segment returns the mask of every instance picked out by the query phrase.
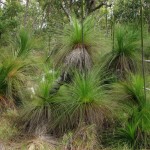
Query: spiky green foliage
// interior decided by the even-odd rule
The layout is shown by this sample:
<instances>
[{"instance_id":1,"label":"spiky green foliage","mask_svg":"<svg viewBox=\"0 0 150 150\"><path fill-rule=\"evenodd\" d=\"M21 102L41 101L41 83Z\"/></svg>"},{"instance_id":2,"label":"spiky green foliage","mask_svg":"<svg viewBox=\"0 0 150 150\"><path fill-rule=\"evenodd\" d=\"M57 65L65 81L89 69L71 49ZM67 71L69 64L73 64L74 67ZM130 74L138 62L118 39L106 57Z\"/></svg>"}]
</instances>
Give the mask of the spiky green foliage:
<instances>
[{"instance_id":1,"label":"spiky green foliage","mask_svg":"<svg viewBox=\"0 0 150 150\"><path fill-rule=\"evenodd\" d=\"M116 74L119 78L124 78L126 74L126 73L131 72L135 72L137 68L138 55L137 46L138 36L138 32L128 27L122 26L117 26L117 28L115 34L115 38L114 49L112 49L112 51L105 55L106 61L105 67L109 70Z\"/></svg>"},{"instance_id":2,"label":"spiky green foliage","mask_svg":"<svg viewBox=\"0 0 150 150\"><path fill-rule=\"evenodd\" d=\"M21 57L26 57L30 51L32 46L32 40L29 34L29 32L22 28L19 33L17 37L17 39L15 43L16 47L16 50L14 51L16 56L18 57L23 56Z\"/></svg>"},{"instance_id":3,"label":"spiky green foliage","mask_svg":"<svg viewBox=\"0 0 150 150\"><path fill-rule=\"evenodd\" d=\"M135 147L138 141L137 140L138 137L137 132L138 123L135 124L135 121L134 123L132 122L128 122L124 128L118 129L116 139L117 139L117 143L121 144L119 145L123 145L127 144L129 147L133 148L131 147Z\"/></svg>"},{"instance_id":4,"label":"spiky green foliage","mask_svg":"<svg viewBox=\"0 0 150 150\"><path fill-rule=\"evenodd\" d=\"M140 75L136 74L137 75L131 74L129 74L129 76L127 80L126 81L122 81L114 85L114 89L113 93L118 95L117 99L119 99L123 101L125 102L123 103L129 104L131 107L136 105L139 109L143 106L144 106L145 102L146 102L144 92L144 86L143 79Z\"/></svg>"},{"instance_id":5,"label":"spiky green foliage","mask_svg":"<svg viewBox=\"0 0 150 150\"><path fill-rule=\"evenodd\" d=\"M31 68L33 68L29 65L32 65L28 63L23 60L19 59L11 59L10 57L10 60L4 60L4 61L0 67L0 73L1 71L0 80L0 94L2 98L6 100L6 104L8 101L8 103L12 101L13 103L18 104L18 103L22 98L23 94L21 90L25 89L25 86L24 88L27 78L28 80L28 74L27 70L28 68L31 72ZM13 104L12 105L13 107Z\"/></svg>"},{"instance_id":6,"label":"spiky green foliage","mask_svg":"<svg viewBox=\"0 0 150 150\"><path fill-rule=\"evenodd\" d=\"M18 48L16 51L16 47L14 47L13 47L12 51L6 51L2 56L0 62L0 95L2 102L1 104L7 105L7 103L11 103L12 107L13 105L13 103L18 104L20 103L23 97L24 96L23 91L25 91L24 86L25 88L26 81L28 81L28 78L32 72L34 67L33 67L31 62L27 59L21 58L24 57L28 58L27 57L27 55L29 51L27 44L30 40L25 32L24 30L24 32L20 32L20 45L24 45L23 48L17 47Z\"/></svg>"},{"instance_id":7,"label":"spiky green foliage","mask_svg":"<svg viewBox=\"0 0 150 150\"><path fill-rule=\"evenodd\" d=\"M149 123L150 125L150 105L149 92L147 92L147 100L145 97L144 91L144 87L143 78L139 75L135 75L131 74L128 79L127 81L123 81L118 84L120 85L115 85L115 94L117 94L119 96L115 99L117 99L121 102L120 103L121 108L126 108L123 110L129 110L124 112L126 115L126 117L125 126L124 126L117 132L117 136L119 136L119 141L123 144L127 144L131 147L134 148L134 147L138 148L145 147L149 146L147 145L149 140L150 128Z\"/></svg>"},{"instance_id":8,"label":"spiky green foliage","mask_svg":"<svg viewBox=\"0 0 150 150\"><path fill-rule=\"evenodd\" d=\"M150 115L149 111L150 107L148 107L148 109L144 107L142 110L143 111L138 111L137 109L133 111L133 113L126 122L124 126L118 129L117 130L116 135L115 137L117 141L115 141L121 145L127 144L130 148L140 149L143 148L149 148L150 136L149 138L150 132L150 125L149 127L150 119ZM144 110L144 114L143 112Z\"/></svg>"},{"instance_id":9,"label":"spiky green foliage","mask_svg":"<svg viewBox=\"0 0 150 150\"><path fill-rule=\"evenodd\" d=\"M22 87L23 89L26 77L26 66L25 62L24 62L20 60L6 60L0 68L1 75L0 76L0 82L1 84L0 89L1 95L3 98L8 100L8 103L12 101L16 103L17 103L17 99L15 98L19 97L21 98L20 88Z\"/></svg>"},{"instance_id":10,"label":"spiky green foliage","mask_svg":"<svg viewBox=\"0 0 150 150\"><path fill-rule=\"evenodd\" d=\"M71 24L67 25L62 33L61 32L60 39L61 47L58 52L56 56L56 63L57 61L60 65L60 61L61 59L64 63L64 67L66 71L69 68L74 67L77 69L84 70L88 70L91 68L92 62L92 56L94 55L96 47L98 46L99 37L94 27L94 21L90 17L86 19L85 20L83 24L83 30L81 24L78 20L74 18Z\"/></svg>"},{"instance_id":11,"label":"spiky green foliage","mask_svg":"<svg viewBox=\"0 0 150 150\"><path fill-rule=\"evenodd\" d=\"M52 117L52 111L53 107L54 99L49 93L49 89L50 89L54 80L54 78L52 74L48 73L49 74L45 74L43 79L41 79L43 80L38 82L40 82L34 96L33 95L33 100L29 103L25 104L19 121L19 125L21 124L23 131L25 131L29 133L34 133L47 132L47 129Z\"/></svg>"},{"instance_id":12,"label":"spiky green foliage","mask_svg":"<svg viewBox=\"0 0 150 150\"><path fill-rule=\"evenodd\" d=\"M70 48L70 50L77 46L81 44L84 44L85 47L89 47L94 46L97 44L97 40L95 40L94 36L97 35L94 28L94 20L90 17L89 17L85 19L83 23L83 27L82 29L82 25L75 17L73 20L71 23L72 24L67 25L61 38L62 38L62 43L65 47ZM83 36L82 34L83 32Z\"/></svg>"},{"instance_id":13,"label":"spiky green foliage","mask_svg":"<svg viewBox=\"0 0 150 150\"><path fill-rule=\"evenodd\" d=\"M96 124L96 126L100 128L102 127L104 122L108 120L111 121L110 116L112 115L113 103L114 102L111 102L107 99L105 94L104 85L100 84L104 81L99 78L97 72L93 71L86 75L86 76L76 73L74 79L71 84L66 86L61 89L59 94L56 98L56 101L58 104L57 114L55 124L57 132L63 132L77 127L81 124L84 123L87 125Z\"/></svg>"},{"instance_id":14,"label":"spiky green foliage","mask_svg":"<svg viewBox=\"0 0 150 150\"><path fill-rule=\"evenodd\" d=\"M90 18L92 17L88 17L84 22L83 25L75 18L73 19L71 23L64 28L63 32L60 32L59 41L59 46L61 46L57 48L60 50L55 53L58 53L54 56L56 56L55 60L56 64L62 67L62 72L61 77L57 80L56 84L54 85L55 87L50 90L51 91L56 93L60 87L64 82L70 82L74 74L72 71L73 70L77 70L81 73L85 73L89 71L92 67L93 63L93 59L92 59L94 56L95 50L98 45L97 41L99 40L97 32L95 31L93 19ZM56 87L55 85L57 85L57 87ZM97 37L96 39L94 38Z\"/></svg>"},{"instance_id":15,"label":"spiky green foliage","mask_svg":"<svg viewBox=\"0 0 150 150\"><path fill-rule=\"evenodd\" d=\"M120 104L120 106L124 106L121 108L126 108L123 110L129 110L125 112L131 115L135 113L135 111L132 110L136 110L136 117L137 116L141 118L142 116L146 119L146 117L148 122L150 115L149 117L149 112L148 110L150 106L149 91L146 91L147 98L145 98L144 88L144 84L143 79L140 75L137 74L137 75L130 74L130 75L127 80L128 81L123 81L114 85L114 89L113 92L114 96L117 95L119 95L115 98ZM144 115L145 115L147 116L144 117ZM112 96L114 99L113 95ZM139 119L141 120L143 119Z\"/></svg>"}]
</instances>

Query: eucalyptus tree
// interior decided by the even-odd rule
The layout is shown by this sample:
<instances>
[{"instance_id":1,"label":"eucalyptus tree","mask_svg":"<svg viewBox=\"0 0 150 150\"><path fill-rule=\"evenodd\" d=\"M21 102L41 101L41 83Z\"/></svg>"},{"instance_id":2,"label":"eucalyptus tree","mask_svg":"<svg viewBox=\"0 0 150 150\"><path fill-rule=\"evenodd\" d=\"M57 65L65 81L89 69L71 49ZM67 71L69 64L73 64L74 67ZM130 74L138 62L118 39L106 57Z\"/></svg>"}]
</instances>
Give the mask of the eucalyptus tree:
<instances>
[{"instance_id":1,"label":"eucalyptus tree","mask_svg":"<svg viewBox=\"0 0 150 150\"><path fill-rule=\"evenodd\" d=\"M144 3L144 12L146 21L148 25L148 31L150 34L150 1L149 0L145 0Z\"/></svg>"},{"instance_id":2,"label":"eucalyptus tree","mask_svg":"<svg viewBox=\"0 0 150 150\"><path fill-rule=\"evenodd\" d=\"M79 18L81 17L81 12L82 0L60 0L56 1L50 0L42 1L44 0L39 0L39 2L41 6L46 13L49 14L53 11L56 10L58 11L56 12L62 12L71 22L72 14L73 14L77 15L75 16ZM111 2L110 4L106 3L110 0L98 0L100 1L92 0L83 0L84 13L84 17L86 17L97 10L103 8L101 7L106 6L111 7ZM60 13L59 15L61 15Z\"/></svg>"},{"instance_id":3,"label":"eucalyptus tree","mask_svg":"<svg viewBox=\"0 0 150 150\"><path fill-rule=\"evenodd\" d=\"M140 1L128 0L130 1L126 0L117 0L115 3L115 7L114 16L115 14L116 21L124 23L127 22L136 22L140 21L140 12L139 14L140 6Z\"/></svg>"},{"instance_id":4,"label":"eucalyptus tree","mask_svg":"<svg viewBox=\"0 0 150 150\"><path fill-rule=\"evenodd\" d=\"M130 0L119 0L115 1L115 6L114 13L116 21L122 23L133 23L137 25L138 26L140 22L140 1ZM150 4L149 0L143 0L143 13L144 11L143 15L144 23L148 24L148 31L150 32Z\"/></svg>"},{"instance_id":5,"label":"eucalyptus tree","mask_svg":"<svg viewBox=\"0 0 150 150\"><path fill-rule=\"evenodd\" d=\"M9 1L5 3L4 2L3 7L0 8L0 38L2 38L2 35L6 33L14 31L15 28L16 30L17 26L18 28L19 22L18 14L22 12L23 10L23 8L19 2L11 1L10 3Z\"/></svg>"}]
</instances>

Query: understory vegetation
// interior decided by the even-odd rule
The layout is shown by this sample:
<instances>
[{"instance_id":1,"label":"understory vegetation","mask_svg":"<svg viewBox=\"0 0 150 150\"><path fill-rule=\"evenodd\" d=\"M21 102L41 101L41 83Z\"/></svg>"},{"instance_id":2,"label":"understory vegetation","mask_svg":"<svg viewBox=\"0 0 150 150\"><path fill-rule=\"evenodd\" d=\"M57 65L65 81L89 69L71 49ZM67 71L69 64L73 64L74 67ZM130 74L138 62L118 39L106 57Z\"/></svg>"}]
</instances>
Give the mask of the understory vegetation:
<instances>
[{"instance_id":1,"label":"understory vegetation","mask_svg":"<svg viewBox=\"0 0 150 150\"><path fill-rule=\"evenodd\" d=\"M0 21L0 121L0 149L9 150L146 150L150 149L150 47L150 33L148 20L146 20L148 9L150 5L146 0L145 3L142 29L136 23L141 21L140 16L130 16L130 20L125 20L129 10L122 11L120 4L121 0L110 5L110 1L103 3L101 9L97 12L98 6L97 2L93 1L94 5L84 1L82 13L78 10L81 4L79 0L78 3L72 1L72 6L67 3L48 1L33 1L22 4L21 2L9 1L0 2ZM141 9L135 3L124 2L124 7L134 6L133 12L137 15L136 9ZM141 31L143 34L143 44L141 49ZM140 50L144 48L144 55ZM119 17L121 13L124 18ZM81 14L85 16L82 19ZM98 13L102 14L99 17Z\"/></svg>"}]
</instances>

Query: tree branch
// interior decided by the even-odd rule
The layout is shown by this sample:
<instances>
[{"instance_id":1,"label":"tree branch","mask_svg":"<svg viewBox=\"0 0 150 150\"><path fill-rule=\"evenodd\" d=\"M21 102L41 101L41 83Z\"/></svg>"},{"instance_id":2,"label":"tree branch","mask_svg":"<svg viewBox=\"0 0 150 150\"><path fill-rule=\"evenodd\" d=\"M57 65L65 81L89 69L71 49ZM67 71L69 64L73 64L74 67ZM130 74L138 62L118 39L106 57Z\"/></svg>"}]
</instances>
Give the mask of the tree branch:
<instances>
[{"instance_id":1,"label":"tree branch","mask_svg":"<svg viewBox=\"0 0 150 150\"><path fill-rule=\"evenodd\" d=\"M99 9L104 6L111 7L113 5L111 4L108 5L106 2L103 2L101 3L96 7L92 9L91 9L90 13L91 13L97 10L98 9Z\"/></svg>"},{"instance_id":2,"label":"tree branch","mask_svg":"<svg viewBox=\"0 0 150 150\"><path fill-rule=\"evenodd\" d=\"M65 3L63 3L65 2L61 3L61 7L69 19L70 22L72 22L72 20L70 12L66 7Z\"/></svg>"}]
</instances>

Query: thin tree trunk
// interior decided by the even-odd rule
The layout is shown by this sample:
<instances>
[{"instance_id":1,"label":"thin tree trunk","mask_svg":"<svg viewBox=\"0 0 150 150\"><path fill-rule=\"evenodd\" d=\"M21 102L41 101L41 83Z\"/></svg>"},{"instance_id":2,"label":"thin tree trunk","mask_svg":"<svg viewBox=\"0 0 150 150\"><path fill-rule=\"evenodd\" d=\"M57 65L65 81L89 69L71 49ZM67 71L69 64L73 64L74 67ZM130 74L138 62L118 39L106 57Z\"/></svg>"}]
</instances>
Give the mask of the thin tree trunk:
<instances>
[{"instance_id":1,"label":"thin tree trunk","mask_svg":"<svg viewBox=\"0 0 150 150\"><path fill-rule=\"evenodd\" d=\"M150 33L150 18L149 16L148 25L148 33Z\"/></svg>"},{"instance_id":2,"label":"thin tree trunk","mask_svg":"<svg viewBox=\"0 0 150 150\"><path fill-rule=\"evenodd\" d=\"M113 46L112 47L114 51L115 46L114 48L115 44L115 18L113 14L113 16L112 29L112 38Z\"/></svg>"},{"instance_id":3,"label":"thin tree trunk","mask_svg":"<svg viewBox=\"0 0 150 150\"><path fill-rule=\"evenodd\" d=\"M61 5L61 7L65 13L68 18L70 22L71 23L72 23L71 10L67 8L65 2L63 1Z\"/></svg>"},{"instance_id":4,"label":"thin tree trunk","mask_svg":"<svg viewBox=\"0 0 150 150\"><path fill-rule=\"evenodd\" d=\"M144 87L143 91L144 89L143 93L144 91L145 100L146 102L146 87L145 83L146 85L145 76L145 69L144 56L144 47L143 34L143 0L140 0L140 10L141 24L141 51L142 59L141 57L142 61L142 71L144 86Z\"/></svg>"},{"instance_id":5,"label":"thin tree trunk","mask_svg":"<svg viewBox=\"0 0 150 150\"><path fill-rule=\"evenodd\" d=\"M43 12L42 18L40 26L40 29L42 29L45 22L46 18L45 12Z\"/></svg>"},{"instance_id":6,"label":"thin tree trunk","mask_svg":"<svg viewBox=\"0 0 150 150\"><path fill-rule=\"evenodd\" d=\"M2 33L0 31L0 39L2 39Z\"/></svg>"},{"instance_id":7,"label":"thin tree trunk","mask_svg":"<svg viewBox=\"0 0 150 150\"><path fill-rule=\"evenodd\" d=\"M26 28L27 22L28 10L29 4L29 0L26 0L26 9L24 17L24 25Z\"/></svg>"},{"instance_id":8,"label":"thin tree trunk","mask_svg":"<svg viewBox=\"0 0 150 150\"><path fill-rule=\"evenodd\" d=\"M107 4L106 6L106 36L108 36L108 21L107 8Z\"/></svg>"}]
</instances>

